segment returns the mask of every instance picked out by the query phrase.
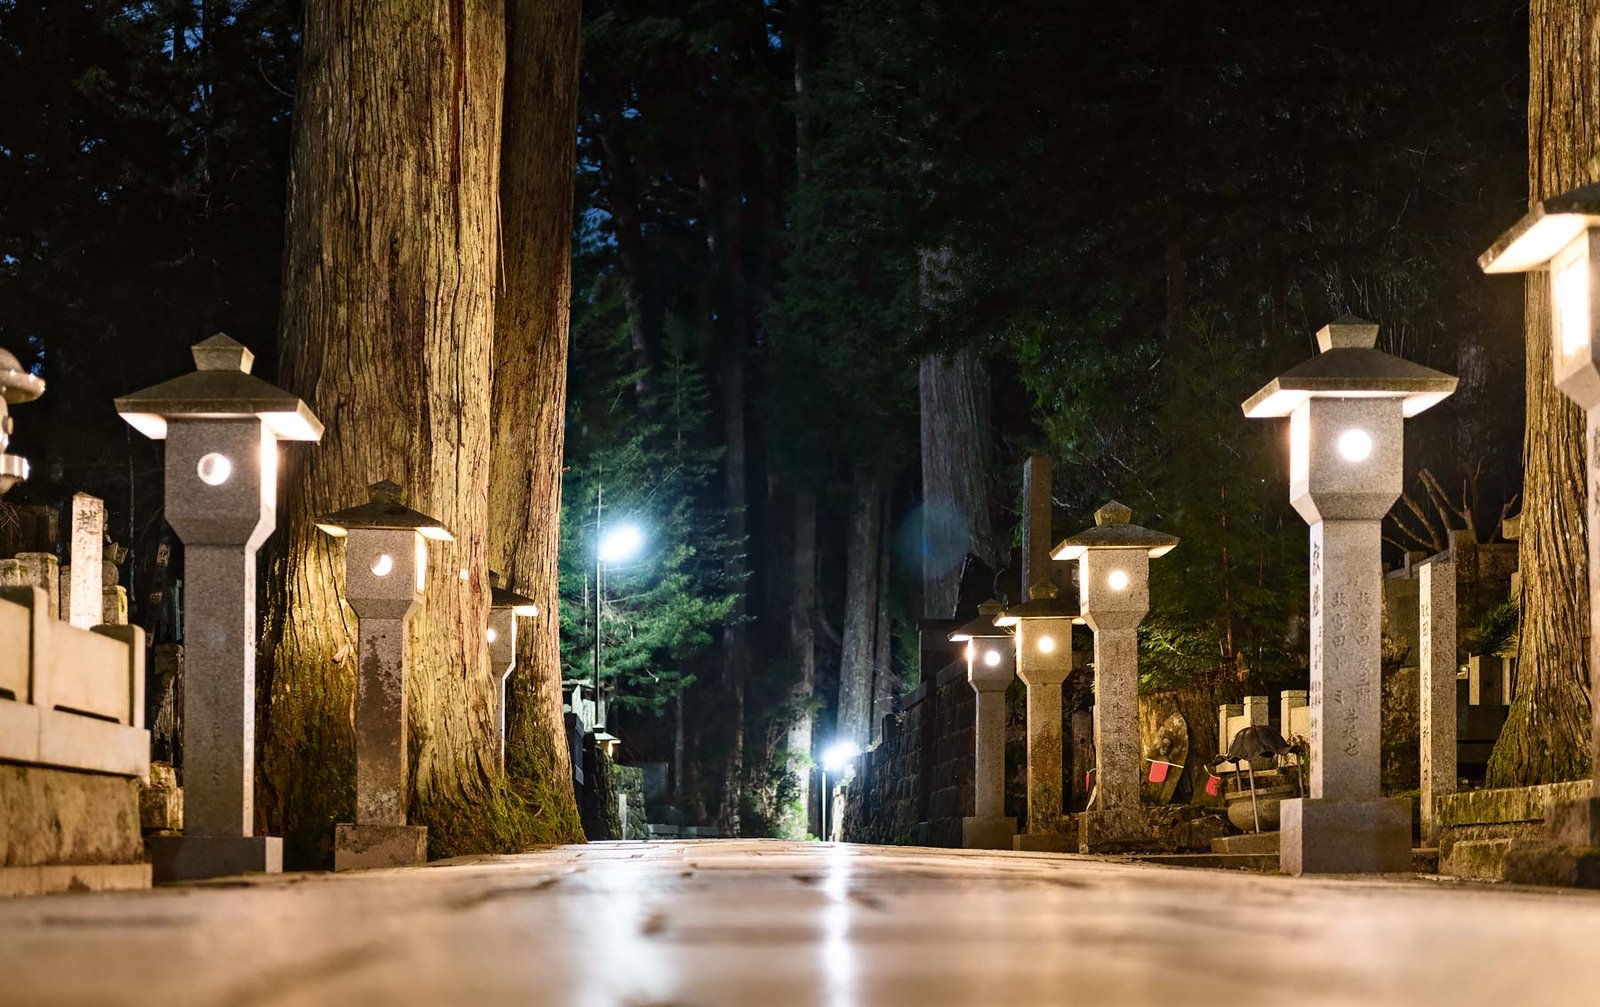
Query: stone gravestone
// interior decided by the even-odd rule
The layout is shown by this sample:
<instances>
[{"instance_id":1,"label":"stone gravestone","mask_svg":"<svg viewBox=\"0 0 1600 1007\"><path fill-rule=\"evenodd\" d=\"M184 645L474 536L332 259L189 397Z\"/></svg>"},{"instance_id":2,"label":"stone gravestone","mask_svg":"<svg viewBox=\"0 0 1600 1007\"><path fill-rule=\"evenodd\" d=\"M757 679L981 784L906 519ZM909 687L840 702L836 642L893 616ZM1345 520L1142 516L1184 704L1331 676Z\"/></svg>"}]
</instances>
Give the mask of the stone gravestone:
<instances>
[{"instance_id":1,"label":"stone gravestone","mask_svg":"<svg viewBox=\"0 0 1600 1007\"><path fill-rule=\"evenodd\" d=\"M1456 647L1456 569L1448 554L1443 554L1419 566L1420 763L1421 837L1425 845L1436 844L1439 830L1438 809L1440 800L1457 789L1456 720L1457 674Z\"/></svg>"},{"instance_id":2,"label":"stone gravestone","mask_svg":"<svg viewBox=\"0 0 1600 1007\"><path fill-rule=\"evenodd\" d=\"M68 622L75 627L86 629L102 624L104 613L103 580L103 555L105 531L105 509L102 500L79 492L72 497L70 598Z\"/></svg>"}]
</instances>

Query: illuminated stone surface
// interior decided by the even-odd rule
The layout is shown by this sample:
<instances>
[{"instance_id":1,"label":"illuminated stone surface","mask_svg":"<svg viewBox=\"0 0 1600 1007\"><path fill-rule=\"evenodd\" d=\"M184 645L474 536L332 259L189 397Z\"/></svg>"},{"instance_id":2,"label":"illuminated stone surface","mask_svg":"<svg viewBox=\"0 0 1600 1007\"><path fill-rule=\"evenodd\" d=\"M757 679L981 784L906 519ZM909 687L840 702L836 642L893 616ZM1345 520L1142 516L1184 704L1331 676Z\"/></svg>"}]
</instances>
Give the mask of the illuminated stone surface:
<instances>
[{"instance_id":1,"label":"illuminated stone surface","mask_svg":"<svg viewBox=\"0 0 1600 1007\"><path fill-rule=\"evenodd\" d=\"M1585 1003L1593 995L1593 935L1600 930L1600 896L1412 880L1302 879L1115 863L1067 856L741 841L603 844L370 874L300 875L120 895L0 901L0 970L9 1003L386 1004L471 1003L745 1005L1247 1004L1291 998L1298 1005ZM1228 954L1236 934L1248 934L1248 964Z\"/></svg>"}]
</instances>

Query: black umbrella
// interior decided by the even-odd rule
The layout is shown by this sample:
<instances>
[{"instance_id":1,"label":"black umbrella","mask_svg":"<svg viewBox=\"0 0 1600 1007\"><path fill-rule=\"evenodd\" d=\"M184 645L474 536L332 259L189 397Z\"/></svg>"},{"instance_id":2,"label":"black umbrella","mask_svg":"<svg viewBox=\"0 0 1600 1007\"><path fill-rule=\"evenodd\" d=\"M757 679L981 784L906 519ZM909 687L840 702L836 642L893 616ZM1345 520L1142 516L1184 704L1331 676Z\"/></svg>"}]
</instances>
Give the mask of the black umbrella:
<instances>
[{"instance_id":1,"label":"black umbrella","mask_svg":"<svg viewBox=\"0 0 1600 1007\"><path fill-rule=\"evenodd\" d=\"M1240 731L1230 744L1225 758L1236 765L1242 761L1246 763L1249 775L1255 831L1260 832L1259 812L1253 763L1255 759L1274 758L1294 751L1279 731L1268 725L1253 725Z\"/></svg>"}]
</instances>

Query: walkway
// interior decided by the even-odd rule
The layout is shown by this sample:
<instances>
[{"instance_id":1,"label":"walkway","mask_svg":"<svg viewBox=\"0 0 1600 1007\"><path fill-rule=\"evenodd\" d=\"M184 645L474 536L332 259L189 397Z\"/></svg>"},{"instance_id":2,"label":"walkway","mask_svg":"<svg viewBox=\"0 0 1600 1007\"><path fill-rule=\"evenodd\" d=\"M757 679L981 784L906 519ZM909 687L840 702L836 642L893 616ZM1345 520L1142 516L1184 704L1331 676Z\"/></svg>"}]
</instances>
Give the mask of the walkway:
<instances>
[{"instance_id":1,"label":"walkway","mask_svg":"<svg viewBox=\"0 0 1600 1007\"><path fill-rule=\"evenodd\" d=\"M124 894L0 901L0 1004L498 1004L666 1007L841 1005L1361 1004L1532 1005L1594 1003L1600 894L1485 887L1429 880L1311 880L1132 865L1067 857L743 841L602 844L361 875L298 875Z\"/></svg>"}]
</instances>

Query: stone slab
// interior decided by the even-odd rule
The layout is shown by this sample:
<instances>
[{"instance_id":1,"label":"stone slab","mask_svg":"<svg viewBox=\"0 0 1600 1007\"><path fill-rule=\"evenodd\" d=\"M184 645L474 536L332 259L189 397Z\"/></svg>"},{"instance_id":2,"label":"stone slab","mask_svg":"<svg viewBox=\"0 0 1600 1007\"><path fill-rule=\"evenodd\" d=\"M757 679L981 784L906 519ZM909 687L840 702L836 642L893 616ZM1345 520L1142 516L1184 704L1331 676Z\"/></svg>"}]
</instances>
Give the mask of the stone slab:
<instances>
[{"instance_id":1,"label":"stone slab","mask_svg":"<svg viewBox=\"0 0 1600 1007\"><path fill-rule=\"evenodd\" d=\"M1530 787L1486 789L1458 793L1441 799L1439 809L1441 825L1446 828L1473 825L1544 821L1547 805L1583 800L1593 796L1593 783L1590 779Z\"/></svg>"},{"instance_id":2,"label":"stone slab","mask_svg":"<svg viewBox=\"0 0 1600 1007\"><path fill-rule=\"evenodd\" d=\"M183 793L181 789L173 786L141 786L139 793L139 814L141 828L147 832L181 832L183 825Z\"/></svg>"},{"instance_id":3,"label":"stone slab","mask_svg":"<svg viewBox=\"0 0 1600 1007\"><path fill-rule=\"evenodd\" d=\"M251 873L282 873L282 839L278 837L248 836L153 836L146 839L156 883L225 877Z\"/></svg>"},{"instance_id":4,"label":"stone slab","mask_svg":"<svg viewBox=\"0 0 1600 1007\"><path fill-rule=\"evenodd\" d=\"M1296 799L1283 801L1280 807L1281 820L1280 869L1289 874L1359 874L1408 872L1412 869L1411 806L1405 798L1377 798L1360 800Z\"/></svg>"},{"instance_id":5,"label":"stone slab","mask_svg":"<svg viewBox=\"0 0 1600 1007\"><path fill-rule=\"evenodd\" d=\"M1011 849L1018 852L1046 852L1075 853L1079 851L1076 837L1070 838L1065 835L1053 833L1025 833L1014 836Z\"/></svg>"},{"instance_id":6,"label":"stone slab","mask_svg":"<svg viewBox=\"0 0 1600 1007\"><path fill-rule=\"evenodd\" d=\"M1505 853L1503 875L1505 881L1517 884L1600 889L1600 847L1579 848L1561 847L1550 843L1520 842L1512 845Z\"/></svg>"},{"instance_id":7,"label":"stone slab","mask_svg":"<svg viewBox=\"0 0 1600 1007\"><path fill-rule=\"evenodd\" d=\"M0 898L88 892L100 892L147 889L152 885L152 869L149 863L126 864L50 865L0 867Z\"/></svg>"},{"instance_id":8,"label":"stone slab","mask_svg":"<svg viewBox=\"0 0 1600 1007\"><path fill-rule=\"evenodd\" d=\"M427 831L425 826L347 824L341 823L335 827L335 870L340 871L414 866L426 863Z\"/></svg>"},{"instance_id":9,"label":"stone slab","mask_svg":"<svg viewBox=\"0 0 1600 1007\"><path fill-rule=\"evenodd\" d=\"M1016 819L1007 817L963 817L962 822L962 847L968 849L984 849L1005 850L1014 849L1013 841L1016 837Z\"/></svg>"},{"instance_id":10,"label":"stone slab","mask_svg":"<svg viewBox=\"0 0 1600 1007\"><path fill-rule=\"evenodd\" d=\"M1211 852L1219 854L1271 854L1275 856L1279 853L1281 832L1249 833L1216 838L1211 841Z\"/></svg>"},{"instance_id":11,"label":"stone slab","mask_svg":"<svg viewBox=\"0 0 1600 1007\"><path fill-rule=\"evenodd\" d=\"M1506 852L1516 840L1500 838L1496 839L1461 840L1451 844L1449 855L1442 864L1443 872L1453 877L1473 880L1492 881L1503 880Z\"/></svg>"},{"instance_id":12,"label":"stone slab","mask_svg":"<svg viewBox=\"0 0 1600 1007\"><path fill-rule=\"evenodd\" d=\"M1253 871L1263 873L1276 873L1279 869L1279 858L1277 853L1214 853L1201 853L1142 854L1128 858L1136 863L1196 868Z\"/></svg>"},{"instance_id":13,"label":"stone slab","mask_svg":"<svg viewBox=\"0 0 1600 1007\"><path fill-rule=\"evenodd\" d=\"M1091 811L1078 815L1078 853L1118 853L1150 848L1152 832L1139 809L1135 808L1131 815L1125 809L1120 813L1105 811Z\"/></svg>"},{"instance_id":14,"label":"stone slab","mask_svg":"<svg viewBox=\"0 0 1600 1007\"><path fill-rule=\"evenodd\" d=\"M1600 798L1589 797L1581 800L1554 802L1547 806L1545 822L1548 841L1556 845L1566 847L1600 847Z\"/></svg>"},{"instance_id":15,"label":"stone slab","mask_svg":"<svg viewBox=\"0 0 1600 1007\"><path fill-rule=\"evenodd\" d=\"M124 864L142 861L144 852L139 829L138 797L134 781L121 777L33 766L0 765L0 866Z\"/></svg>"}]
</instances>

